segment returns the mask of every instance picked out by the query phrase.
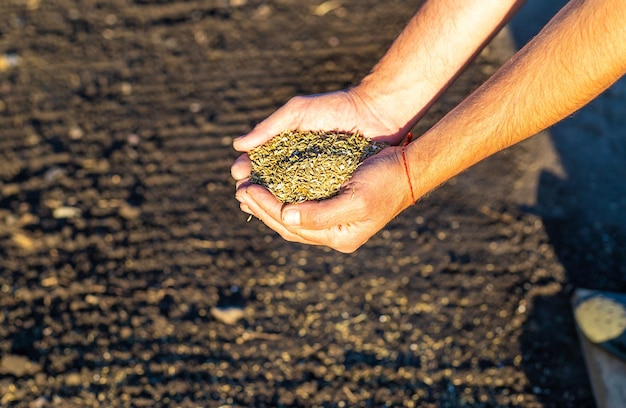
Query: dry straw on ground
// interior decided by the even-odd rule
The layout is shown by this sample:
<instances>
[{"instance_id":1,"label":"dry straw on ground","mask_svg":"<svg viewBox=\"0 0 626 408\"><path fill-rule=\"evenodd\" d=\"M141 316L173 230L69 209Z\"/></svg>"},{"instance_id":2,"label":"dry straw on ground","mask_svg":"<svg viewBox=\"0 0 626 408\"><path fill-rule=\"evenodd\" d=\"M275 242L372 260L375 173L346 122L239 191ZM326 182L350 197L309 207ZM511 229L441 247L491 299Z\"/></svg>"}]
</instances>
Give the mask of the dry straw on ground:
<instances>
[{"instance_id":1,"label":"dry straw on ground","mask_svg":"<svg viewBox=\"0 0 626 408\"><path fill-rule=\"evenodd\" d=\"M265 144L250 151L249 155L252 163L251 182L265 186L283 203L291 203L329 198L337 194L342 186L365 159L379 152L388 145L368 140L359 133L332 131L296 131L288 130L276 136Z\"/></svg>"}]
</instances>

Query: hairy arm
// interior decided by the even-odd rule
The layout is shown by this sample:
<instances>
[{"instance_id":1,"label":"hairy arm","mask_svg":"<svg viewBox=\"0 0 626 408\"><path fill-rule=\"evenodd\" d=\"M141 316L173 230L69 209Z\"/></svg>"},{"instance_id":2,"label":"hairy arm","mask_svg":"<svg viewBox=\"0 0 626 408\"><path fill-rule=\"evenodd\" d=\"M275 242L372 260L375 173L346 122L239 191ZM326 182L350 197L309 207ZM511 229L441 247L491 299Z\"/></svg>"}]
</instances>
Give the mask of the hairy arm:
<instances>
[{"instance_id":1,"label":"hairy arm","mask_svg":"<svg viewBox=\"0 0 626 408\"><path fill-rule=\"evenodd\" d=\"M455 0L433 0L425 2L379 62L354 90L370 105L374 106L379 120L388 123L390 127L399 129L401 134L406 134L423 115L430 106L476 55L509 20L526 0L483 0L479 1Z\"/></svg>"},{"instance_id":2,"label":"hairy arm","mask_svg":"<svg viewBox=\"0 0 626 408\"><path fill-rule=\"evenodd\" d=\"M462 171L490 155L537 133L571 114L594 98L626 73L626 4L621 0L572 0L554 17L546 27L491 78L429 131L407 148L407 154L410 160L411 176L420 196Z\"/></svg>"},{"instance_id":3,"label":"hairy arm","mask_svg":"<svg viewBox=\"0 0 626 408\"><path fill-rule=\"evenodd\" d=\"M442 183L488 156L531 136L569 115L598 95L626 72L626 4L621 0L571 0L534 39L479 88L425 134L406 147L414 193L419 198ZM427 1L371 74L352 90L361 102L356 120L370 120L372 116L399 134L406 132L441 91L517 6L519 1ZM344 253L354 251L400 212L412 204L412 195L407 182L401 148L391 147L364 162L339 195L331 199L283 206L266 190L240 182L237 194L243 210L258 217L287 240L329 246ZM326 100L308 112L317 118ZM304 111L296 109L290 114L300 118ZM480 14L484 11L488 15L495 13L486 19Z\"/></svg>"},{"instance_id":4,"label":"hairy arm","mask_svg":"<svg viewBox=\"0 0 626 408\"><path fill-rule=\"evenodd\" d=\"M234 140L234 150L245 152L264 143L272 137L287 129L318 130L340 129L344 130L359 129L366 137L387 141L393 144L399 142L436 99L471 60L508 20L524 0L427 0L421 7L376 66L358 85L348 89L327 94L295 97L245 135ZM234 166L233 176L239 180L248 174L249 167L245 157Z\"/></svg>"}]
</instances>

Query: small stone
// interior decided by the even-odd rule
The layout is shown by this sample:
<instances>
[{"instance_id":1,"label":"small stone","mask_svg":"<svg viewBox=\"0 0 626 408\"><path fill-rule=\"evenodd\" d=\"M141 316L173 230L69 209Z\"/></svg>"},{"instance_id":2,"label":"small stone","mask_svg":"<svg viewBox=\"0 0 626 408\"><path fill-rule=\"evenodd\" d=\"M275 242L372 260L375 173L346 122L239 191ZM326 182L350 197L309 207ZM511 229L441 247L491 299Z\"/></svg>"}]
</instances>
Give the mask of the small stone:
<instances>
[{"instance_id":1,"label":"small stone","mask_svg":"<svg viewBox=\"0 0 626 408\"><path fill-rule=\"evenodd\" d=\"M21 377L27 375L32 375L37 373L41 371L41 365L31 362L27 357L19 355L5 355L0 362L0 374L5 374L12 375L17 377Z\"/></svg>"},{"instance_id":2,"label":"small stone","mask_svg":"<svg viewBox=\"0 0 626 408\"><path fill-rule=\"evenodd\" d=\"M0 193L4 196L10 196L18 194L21 190L20 185L16 183L17 184L5 184L4 186L0 187Z\"/></svg>"},{"instance_id":3,"label":"small stone","mask_svg":"<svg viewBox=\"0 0 626 408\"><path fill-rule=\"evenodd\" d=\"M210 311L212 316L217 320L225 324L229 325L233 325L237 323L241 319L245 316L245 312L242 308L232 307L223 307L225 308L217 307L212 307Z\"/></svg>"},{"instance_id":4,"label":"small stone","mask_svg":"<svg viewBox=\"0 0 626 408\"><path fill-rule=\"evenodd\" d=\"M5 71L9 69L18 65L19 63L19 58L17 55L11 54L3 54L5 55L0 55L0 72Z\"/></svg>"},{"instance_id":5,"label":"small stone","mask_svg":"<svg viewBox=\"0 0 626 408\"><path fill-rule=\"evenodd\" d=\"M71 373L66 376L65 381L65 385L70 386L77 386L81 385L82 381L81 376L79 373Z\"/></svg>"},{"instance_id":6,"label":"small stone","mask_svg":"<svg viewBox=\"0 0 626 408\"><path fill-rule=\"evenodd\" d=\"M52 167L44 173L44 180L48 182L53 182L61 178L66 174L65 170L59 167Z\"/></svg>"},{"instance_id":7,"label":"small stone","mask_svg":"<svg viewBox=\"0 0 626 408\"><path fill-rule=\"evenodd\" d=\"M61 206L53 210L53 216L55 219L59 219L76 218L81 216L82 212L79 208L66 206Z\"/></svg>"},{"instance_id":8,"label":"small stone","mask_svg":"<svg viewBox=\"0 0 626 408\"><path fill-rule=\"evenodd\" d=\"M94 305L98 305L99 303L99 299L98 297L94 295L89 294L85 296L85 301L87 304Z\"/></svg>"},{"instance_id":9,"label":"small stone","mask_svg":"<svg viewBox=\"0 0 626 408\"><path fill-rule=\"evenodd\" d=\"M74 140L76 140L80 139L84 136L84 132L81 128L77 126L72 126L74 127L71 127L68 133L69 137Z\"/></svg>"},{"instance_id":10,"label":"small stone","mask_svg":"<svg viewBox=\"0 0 626 408\"><path fill-rule=\"evenodd\" d=\"M322 3L316 7L314 8L313 13L314 15L319 16L323 16L327 14L333 10L340 7L342 2L337 0L330 0Z\"/></svg>"},{"instance_id":11,"label":"small stone","mask_svg":"<svg viewBox=\"0 0 626 408\"><path fill-rule=\"evenodd\" d=\"M136 134L129 134L127 138L128 143L132 146L135 146L139 144L140 142L140 136Z\"/></svg>"},{"instance_id":12,"label":"small stone","mask_svg":"<svg viewBox=\"0 0 626 408\"><path fill-rule=\"evenodd\" d=\"M121 328L119 334L121 339L126 339L130 338L133 334L133 330L129 327L127 326L125 326Z\"/></svg>"},{"instance_id":13,"label":"small stone","mask_svg":"<svg viewBox=\"0 0 626 408\"><path fill-rule=\"evenodd\" d=\"M131 95L132 93L132 84L127 82L123 82L120 86L120 91L122 95L127 96Z\"/></svg>"},{"instance_id":14,"label":"small stone","mask_svg":"<svg viewBox=\"0 0 626 408\"><path fill-rule=\"evenodd\" d=\"M126 206L124 206L119 209L119 215L123 218L128 220L133 219L135 219L139 217L141 213L140 209L136 207Z\"/></svg>"},{"instance_id":15,"label":"small stone","mask_svg":"<svg viewBox=\"0 0 626 408\"><path fill-rule=\"evenodd\" d=\"M50 277L49 277L42 279L41 284L44 287L48 287L57 286L58 284L58 280L56 277L52 276Z\"/></svg>"},{"instance_id":16,"label":"small stone","mask_svg":"<svg viewBox=\"0 0 626 408\"><path fill-rule=\"evenodd\" d=\"M18 246L23 249L28 250L32 250L35 246L35 241L26 235L21 233L15 233L12 237L13 242Z\"/></svg>"},{"instance_id":17,"label":"small stone","mask_svg":"<svg viewBox=\"0 0 626 408\"><path fill-rule=\"evenodd\" d=\"M33 10L37 10L40 6L41 2L41 0L27 0L26 3L27 9L33 11Z\"/></svg>"},{"instance_id":18,"label":"small stone","mask_svg":"<svg viewBox=\"0 0 626 408\"><path fill-rule=\"evenodd\" d=\"M44 397L40 397L31 403L30 402L29 408L45 408L47 405L48 407L48 400Z\"/></svg>"}]
</instances>

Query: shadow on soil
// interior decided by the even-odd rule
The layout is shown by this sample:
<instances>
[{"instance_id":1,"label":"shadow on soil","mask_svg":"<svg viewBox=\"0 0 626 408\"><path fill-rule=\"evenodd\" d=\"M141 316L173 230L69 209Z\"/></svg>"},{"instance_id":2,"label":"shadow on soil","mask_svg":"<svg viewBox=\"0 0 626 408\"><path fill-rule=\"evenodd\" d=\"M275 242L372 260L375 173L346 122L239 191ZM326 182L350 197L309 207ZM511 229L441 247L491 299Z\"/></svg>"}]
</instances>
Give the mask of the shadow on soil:
<instances>
[{"instance_id":1,"label":"shadow on soil","mask_svg":"<svg viewBox=\"0 0 626 408\"><path fill-rule=\"evenodd\" d=\"M626 288L626 261L624 252L626 247L626 189L623 182L626 170L626 124L617 112L626 110L626 81L622 79L585 108L550 129L551 141L567 176L564 180L546 171L540 176L536 207L528 210L541 215L550 241L566 273L566 285L556 295L537 297L526 322L521 340L525 371L539 400L546 389L551 389L551 404L559 394L562 400L556 406L579 406L584 401L586 407L593 403L592 393L579 343L570 341L576 334L570 301L573 291L578 288L585 288L625 292ZM509 25L517 45L520 49L566 2L546 2L530 0ZM568 389L557 390L558 384L569 384Z\"/></svg>"}]
</instances>

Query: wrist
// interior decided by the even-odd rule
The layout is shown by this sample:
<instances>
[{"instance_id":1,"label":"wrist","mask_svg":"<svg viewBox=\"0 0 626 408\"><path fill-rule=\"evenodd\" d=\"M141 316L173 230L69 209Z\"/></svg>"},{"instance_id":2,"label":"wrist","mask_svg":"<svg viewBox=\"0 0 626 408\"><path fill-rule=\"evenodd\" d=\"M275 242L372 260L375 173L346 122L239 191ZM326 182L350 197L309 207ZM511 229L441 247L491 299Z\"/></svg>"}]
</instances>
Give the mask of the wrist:
<instances>
[{"instance_id":1,"label":"wrist","mask_svg":"<svg viewBox=\"0 0 626 408\"><path fill-rule=\"evenodd\" d=\"M412 132L408 132L406 138L405 142L402 143L401 148L401 157L403 166L407 180L407 184L408 184L411 201L410 202L412 206L417 202L417 198L415 194L415 190L413 186L411 173L409 165L409 162L407 158L406 148L413 138Z\"/></svg>"},{"instance_id":2,"label":"wrist","mask_svg":"<svg viewBox=\"0 0 626 408\"><path fill-rule=\"evenodd\" d=\"M362 80L359 84L351 88L350 92L357 101L358 104L364 108L366 114L388 130L389 133L394 136L393 144L397 144L414 125L413 118L415 113L412 107L405 103L408 99L396 94L379 81L372 79L368 76Z\"/></svg>"},{"instance_id":3,"label":"wrist","mask_svg":"<svg viewBox=\"0 0 626 408\"><path fill-rule=\"evenodd\" d=\"M394 76L390 73L378 72L376 69L368 75L353 89L379 116L383 117L396 132L403 137L408 133L423 116L442 91L442 87L425 79L406 78L401 72Z\"/></svg>"}]
</instances>

